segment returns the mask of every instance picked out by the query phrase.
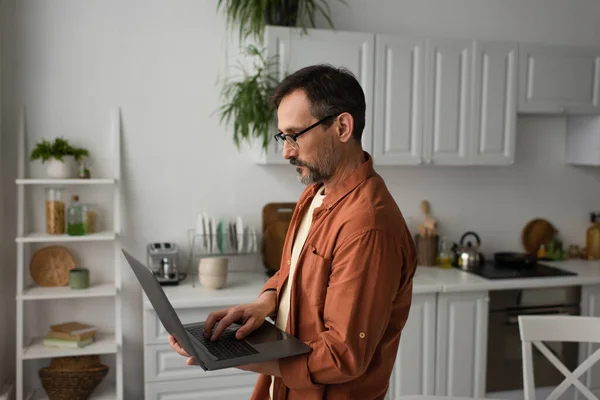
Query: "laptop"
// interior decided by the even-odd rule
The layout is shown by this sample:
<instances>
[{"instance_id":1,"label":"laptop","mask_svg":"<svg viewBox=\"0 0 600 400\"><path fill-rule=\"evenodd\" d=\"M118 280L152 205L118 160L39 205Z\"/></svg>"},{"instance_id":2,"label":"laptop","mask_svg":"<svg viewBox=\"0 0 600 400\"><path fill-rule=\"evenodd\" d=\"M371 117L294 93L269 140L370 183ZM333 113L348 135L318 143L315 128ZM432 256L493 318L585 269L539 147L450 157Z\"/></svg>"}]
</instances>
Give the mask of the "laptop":
<instances>
[{"instance_id":1,"label":"laptop","mask_svg":"<svg viewBox=\"0 0 600 400\"><path fill-rule=\"evenodd\" d=\"M205 338L203 332L204 322L182 324L161 286L156 279L152 271L126 251L122 249L124 255L166 330L173 336L184 350L193 357L201 368L208 371L221 369L256 363L303 354L310 352L311 348L303 342L281 330L267 320L257 329L241 340L235 338L236 329L241 325L235 324L228 327L217 341L213 342Z\"/></svg>"}]
</instances>

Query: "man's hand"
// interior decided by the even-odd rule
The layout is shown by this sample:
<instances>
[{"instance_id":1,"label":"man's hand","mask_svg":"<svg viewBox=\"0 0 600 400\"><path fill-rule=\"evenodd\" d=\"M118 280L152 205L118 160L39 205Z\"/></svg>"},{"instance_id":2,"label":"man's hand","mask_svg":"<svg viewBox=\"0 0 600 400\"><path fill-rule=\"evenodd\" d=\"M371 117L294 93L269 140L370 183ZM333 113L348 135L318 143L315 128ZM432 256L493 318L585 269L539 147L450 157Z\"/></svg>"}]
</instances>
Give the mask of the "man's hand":
<instances>
[{"instance_id":1,"label":"man's hand","mask_svg":"<svg viewBox=\"0 0 600 400\"><path fill-rule=\"evenodd\" d=\"M208 316L204 326L204 334L206 338L210 338L213 342L217 340L227 327L236 322L242 325L236 332L236 338L240 340L261 326L264 322L265 318L273 313L276 307L276 293L272 289L263 293L256 301L251 303L228 308L213 312ZM214 327L218 321L218 327Z\"/></svg>"},{"instance_id":2,"label":"man's hand","mask_svg":"<svg viewBox=\"0 0 600 400\"><path fill-rule=\"evenodd\" d=\"M179 354L182 356L187 357L186 364L188 365L192 365L197 364L197 363L193 357L192 357L183 349L172 335L169 335L168 339L169 343L174 350Z\"/></svg>"}]
</instances>

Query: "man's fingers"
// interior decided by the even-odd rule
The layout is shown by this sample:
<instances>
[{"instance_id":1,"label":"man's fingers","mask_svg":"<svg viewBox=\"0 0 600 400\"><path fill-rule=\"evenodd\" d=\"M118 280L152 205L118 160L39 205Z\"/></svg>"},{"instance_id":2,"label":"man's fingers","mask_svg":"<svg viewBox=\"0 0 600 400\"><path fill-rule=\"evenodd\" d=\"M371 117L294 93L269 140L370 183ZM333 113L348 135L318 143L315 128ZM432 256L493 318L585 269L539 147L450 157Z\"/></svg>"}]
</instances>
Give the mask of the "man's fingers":
<instances>
[{"instance_id":1,"label":"man's fingers","mask_svg":"<svg viewBox=\"0 0 600 400\"><path fill-rule=\"evenodd\" d=\"M189 365L197 365L197 363L195 359L196 358L190 357L186 360L186 364Z\"/></svg>"},{"instance_id":2,"label":"man's fingers","mask_svg":"<svg viewBox=\"0 0 600 400\"><path fill-rule=\"evenodd\" d=\"M210 313L205 322L204 327L204 335L206 338L210 337L216 323L217 322L219 321L227 315L229 310L227 309L222 309L224 310L220 310Z\"/></svg>"},{"instance_id":3,"label":"man's fingers","mask_svg":"<svg viewBox=\"0 0 600 400\"><path fill-rule=\"evenodd\" d=\"M171 336L170 334L168 339L171 346L179 355L186 357L190 357L190 356L179 344L172 335Z\"/></svg>"},{"instance_id":4,"label":"man's fingers","mask_svg":"<svg viewBox=\"0 0 600 400\"><path fill-rule=\"evenodd\" d=\"M243 316L243 312L239 310L231 310L228 314L221 319L216 329L215 329L211 338L213 341L217 340L227 327L238 320Z\"/></svg>"},{"instance_id":5,"label":"man's fingers","mask_svg":"<svg viewBox=\"0 0 600 400\"><path fill-rule=\"evenodd\" d=\"M240 340L241 339L242 339L256 329L256 319L253 315L244 323L242 327L239 328L236 332L236 339Z\"/></svg>"}]
</instances>

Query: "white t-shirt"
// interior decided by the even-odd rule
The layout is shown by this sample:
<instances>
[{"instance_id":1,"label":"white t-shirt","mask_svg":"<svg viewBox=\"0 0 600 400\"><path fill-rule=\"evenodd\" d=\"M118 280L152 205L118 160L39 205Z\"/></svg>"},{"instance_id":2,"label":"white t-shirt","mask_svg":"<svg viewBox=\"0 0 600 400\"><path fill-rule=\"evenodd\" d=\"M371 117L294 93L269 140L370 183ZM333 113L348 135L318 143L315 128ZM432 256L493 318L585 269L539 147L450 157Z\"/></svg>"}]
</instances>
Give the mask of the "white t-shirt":
<instances>
[{"instance_id":1,"label":"white t-shirt","mask_svg":"<svg viewBox=\"0 0 600 400\"><path fill-rule=\"evenodd\" d=\"M291 285L287 283L292 282L297 260L306 240L312 221L313 211L320 206L325 196L322 194L324 187L323 185L318 191L313 199L309 208L304 215L297 232L293 245L289 276L286 282L281 289L279 305L276 320L276 326L280 329L285 331L289 317ZM270 389L270 396L273 400L274 380L272 377Z\"/></svg>"}]
</instances>

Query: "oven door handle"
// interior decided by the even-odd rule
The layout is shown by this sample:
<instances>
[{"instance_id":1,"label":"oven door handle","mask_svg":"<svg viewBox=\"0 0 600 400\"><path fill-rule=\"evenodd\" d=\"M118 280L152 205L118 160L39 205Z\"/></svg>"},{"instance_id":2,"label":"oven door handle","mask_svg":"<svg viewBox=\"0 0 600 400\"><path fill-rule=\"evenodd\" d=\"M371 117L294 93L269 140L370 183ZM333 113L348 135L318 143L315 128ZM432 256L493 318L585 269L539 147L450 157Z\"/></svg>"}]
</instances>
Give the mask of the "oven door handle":
<instances>
[{"instance_id":1,"label":"oven door handle","mask_svg":"<svg viewBox=\"0 0 600 400\"><path fill-rule=\"evenodd\" d=\"M518 325L518 316L521 315L577 315L576 309L572 308L564 307L558 307L556 308L546 309L542 310L522 312L515 314L507 314L505 325L511 326Z\"/></svg>"}]
</instances>

